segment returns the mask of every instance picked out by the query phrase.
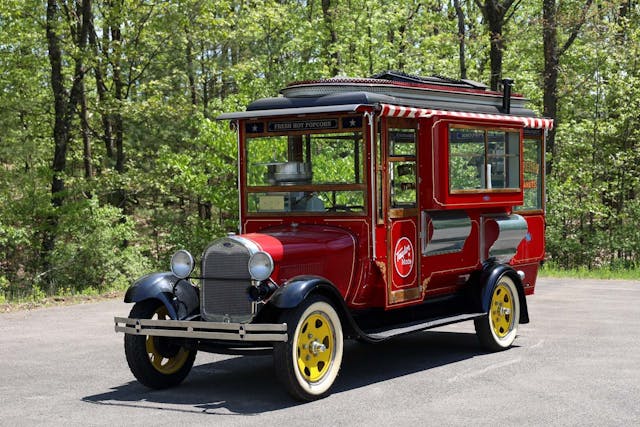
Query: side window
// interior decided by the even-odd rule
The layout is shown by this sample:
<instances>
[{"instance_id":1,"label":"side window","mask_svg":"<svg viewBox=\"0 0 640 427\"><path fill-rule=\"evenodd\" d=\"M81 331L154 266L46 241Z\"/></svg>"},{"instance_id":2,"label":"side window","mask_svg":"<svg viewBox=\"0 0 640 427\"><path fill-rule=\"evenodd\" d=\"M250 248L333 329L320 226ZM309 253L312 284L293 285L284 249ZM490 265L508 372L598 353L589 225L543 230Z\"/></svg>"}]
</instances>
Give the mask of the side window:
<instances>
[{"instance_id":1,"label":"side window","mask_svg":"<svg viewBox=\"0 0 640 427\"><path fill-rule=\"evenodd\" d=\"M516 207L516 210L538 210L542 209L543 169L542 142L542 138L529 138L525 137L523 144L523 166L524 180L523 184L524 190L524 201L523 206Z\"/></svg>"},{"instance_id":2,"label":"side window","mask_svg":"<svg viewBox=\"0 0 640 427\"><path fill-rule=\"evenodd\" d=\"M389 150L389 167L391 208L411 208L416 206L416 142L417 138L416 129L390 128L388 132Z\"/></svg>"},{"instance_id":3,"label":"side window","mask_svg":"<svg viewBox=\"0 0 640 427\"><path fill-rule=\"evenodd\" d=\"M496 189L520 189L520 132L515 130L485 129L478 129L449 126L449 191L454 192L481 191Z\"/></svg>"}]
</instances>

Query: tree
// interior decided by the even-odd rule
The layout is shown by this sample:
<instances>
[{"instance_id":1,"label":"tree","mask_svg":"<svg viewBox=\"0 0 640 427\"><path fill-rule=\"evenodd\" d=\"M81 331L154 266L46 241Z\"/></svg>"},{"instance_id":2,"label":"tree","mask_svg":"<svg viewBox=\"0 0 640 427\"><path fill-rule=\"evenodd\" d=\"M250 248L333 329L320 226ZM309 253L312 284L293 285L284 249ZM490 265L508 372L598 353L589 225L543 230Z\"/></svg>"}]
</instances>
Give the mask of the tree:
<instances>
[{"instance_id":1,"label":"tree","mask_svg":"<svg viewBox=\"0 0 640 427\"><path fill-rule=\"evenodd\" d=\"M89 0L83 2L77 1L71 6L64 2L59 4L57 0L48 0L46 14L46 35L49 53L49 58L51 74L51 86L54 102L54 119L53 134L54 150L52 166L51 202L54 209L61 207L64 201L65 181L63 176L66 168L68 144L71 138L72 123L78 104L83 97L85 70L83 61L88 33L87 11L92 6ZM62 42L63 36L61 31L62 23L69 25L77 52L72 58L74 66L71 88L65 86L65 71L62 66L64 62ZM49 229L45 232L42 245L42 254L45 271L49 268L48 257L54 247L58 221L57 212L53 209L48 219ZM61 8L65 13L61 15Z\"/></svg>"},{"instance_id":2,"label":"tree","mask_svg":"<svg viewBox=\"0 0 640 427\"><path fill-rule=\"evenodd\" d=\"M543 112L544 116L557 120L558 90L558 83L560 59L571 46L577 37L581 28L585 22L588 11L593 1L591 0L585 0L579 19L573 25L565 42L560 46L558 45L557 24L558 7L555 0L543 0L543 31L544 53L544 68L543 72L544 82L544 108ZM547 174L551 173L556 152L555 139L557 125L556 128L549 131L547 142L547 149L551 156L547 164Z\"/></svg>"},{"instance_id":3,"label":"tree","mask_svg":"<svg viewBox=\"0 0 640 427\"><path fill-rule=\"evenodd\" d=\"M483 4L480 0L475 0L476 4L481 10L487 26L489 30L490 44L490 65L491 69L490 76L490 84L491 90L498 90L498 85L502 78L502 72L503 52L505 48L505 39L503 35L503 28L516 11L520 3L520 0L485 0ZM508 11L513 7L511 13Z\"/></svg>"},{"instance_id":4,"label":"tree","mask_svg":"<svg viewBox=\"0 0 640 427\"><path fill-rule=\"evenodd\" d=\"M467 79L467 70L465 54L465 40L466 36L465 21L465 15L461 5L460 0L454 0L454 6L456 13L458 27L459 49L459 55L460 79Z\"/></svg>"}]
</instances>

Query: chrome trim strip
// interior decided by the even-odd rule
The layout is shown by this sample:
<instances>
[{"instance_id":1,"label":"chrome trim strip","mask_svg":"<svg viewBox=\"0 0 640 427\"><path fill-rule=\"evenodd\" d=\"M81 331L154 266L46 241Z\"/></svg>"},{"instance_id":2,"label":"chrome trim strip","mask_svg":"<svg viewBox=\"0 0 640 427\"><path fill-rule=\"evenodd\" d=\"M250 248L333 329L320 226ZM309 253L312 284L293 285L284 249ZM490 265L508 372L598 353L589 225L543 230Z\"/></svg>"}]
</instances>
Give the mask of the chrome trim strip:
<instances>
[{"instance_id":1,"label":"chrome trim strip","mask_svg":"<svg viewBox=\"0 0 640 427\"><path fill-rule=\"evenodd\" d=\"M419 237L421 244L421 250L422 256L425 256L427 252L427 238L428 240L427 231L428 231L427 227L427 223L428 215L426 210L422 210L420 213L420 228Z\"/></svg>"},{"instance_id":2,"label":"chrome trim strip","mask_svg":"<svg viewBox=\"0 0 640 427\"><path fill-rule=\"evenodd\" d=\"M371 239L371 255L373 260L376 261L376 216L377 212L376 199L376 190L377 178L375 172L376 155L375 148L374 117L373 113L366 111L363 116L368 119L370 146L370 193L369 195L370 199L372 228Z\"/></svg>"},{"instance_id":3,"label":"chrome trim strip","mask_svg":"<svg viewBox=\"0 0 640 427\"><path fill-rule=\"evenodd\" d=\"M542 144L541 151L542 149L541 162L541 168L540 172L542 177L541 182L542 186L541 193L541 201L544 215L548 214L547 213L547 207L546 209L547 204L546 185L546 153L547 139L549 130L545 128L542 140Z\"/></svg>"},{"instance_id":4,"label":"chrome trim strip","mask_svg":"<svg viewBox=\"0 0 640 427\"><path fill-rule=\"evenodd\" d=\"M286 342L288 339L286 323L278 324L252 324L192 321L138 319L118 317L114 317L115 331L133 335L176 337L195 339L211 339L235 342Z\"/></svg>"},{"instance_id":5,"label":"chrome trim strip","mask_svg":"<svg viewBox=\"0 0 640 427\"><path fill-rule=\"evenodd\" d=\"M239 220L238 223L238 233L242 234L242 204L241 167L241 132L238 120L235 122L237 137L237 181L239 209L238 216Z\"/></svg>"},{"instance_id":6,"label":"chrome trim strip","mask_svg":"<svg viewBox=\"0 0 640 427\"><path fill-rule=\"evenodd\" d=\"M233 236L229 236L225 239L233 240L236 243L240 244L240 245L245 247L249 252L251 257L251 255L253 255L261 250L258 245L254 242L246 238L239 236L235 235Z\"/></svg>"}]
</instances>

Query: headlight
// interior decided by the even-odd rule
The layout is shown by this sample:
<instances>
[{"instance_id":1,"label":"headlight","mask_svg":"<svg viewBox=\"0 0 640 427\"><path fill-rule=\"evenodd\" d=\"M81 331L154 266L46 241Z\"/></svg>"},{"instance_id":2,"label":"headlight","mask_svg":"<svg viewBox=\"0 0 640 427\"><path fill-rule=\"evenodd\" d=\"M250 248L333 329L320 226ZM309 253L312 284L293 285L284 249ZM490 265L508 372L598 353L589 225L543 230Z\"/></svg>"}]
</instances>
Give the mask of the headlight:
<instances>
[{"instance_id":1,"label":"headlight","mask_svg":"<svg viewBox=\"0 0 640 427\"><path fill-rule=\"evenodd\" d=\"M255 252L249 260L248 267L251 277L255 280L261 281L269 278L274 269L274 265L272 257L268 253L264 252Z\"/></svg>"},{"instance_id":2,"label":"headlight","mask_svg":"<svg viewBox=\"0 0 640 427\"><path fill-rule=\"evenodd\" d=\"M188 277L194 269L194 260L192 256L188 251L184 250L179 250L172 256L171 263L171 270L173 274L177 277L182 279Z\"/></svg>"}]
</instances>

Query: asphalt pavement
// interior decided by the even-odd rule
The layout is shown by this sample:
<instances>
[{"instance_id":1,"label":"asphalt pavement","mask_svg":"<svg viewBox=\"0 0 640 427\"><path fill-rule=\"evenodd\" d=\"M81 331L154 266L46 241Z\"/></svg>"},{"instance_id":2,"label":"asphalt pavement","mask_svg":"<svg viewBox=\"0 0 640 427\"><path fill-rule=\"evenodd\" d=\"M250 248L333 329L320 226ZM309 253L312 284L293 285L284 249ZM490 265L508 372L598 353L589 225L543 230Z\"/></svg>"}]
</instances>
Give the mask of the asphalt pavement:
<instances>
[{"instance_id":1,"label":"asphalt pavement","mask_svg":"<svg viewBox=\"0 0 640 427\"><path fill-rule=\"evenodd\" d=\"M471 321L411 335L374 345L348 341L345 347L343 366L332 395L323 400L305 404L292 401L276 380L270 356L239 357L199 353L193 370L184 383L174 389L159 391L149 390L135 381L127 366L123 349L123 335L113 331L113 315L127 316L130 306L118 300L0 314L0 426L64 425L157 426L196 425L329 426L464 425L640 426L640 282L563 279L540 279L534 296L528 298L531 323L521 326L514 348L498 353L485 353L478 346Z\"/></svg>"}]
</instances>

